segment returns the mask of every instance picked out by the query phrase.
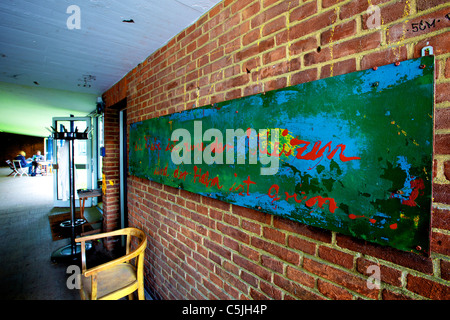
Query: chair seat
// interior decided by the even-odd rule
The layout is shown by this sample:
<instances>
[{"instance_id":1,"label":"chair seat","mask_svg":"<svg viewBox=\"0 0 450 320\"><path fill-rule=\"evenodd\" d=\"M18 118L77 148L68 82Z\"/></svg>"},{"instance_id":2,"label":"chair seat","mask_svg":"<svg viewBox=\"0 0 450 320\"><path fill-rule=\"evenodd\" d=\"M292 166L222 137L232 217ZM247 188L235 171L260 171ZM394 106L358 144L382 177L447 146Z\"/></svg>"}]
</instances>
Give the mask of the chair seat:
<instances>
[{"instance_id":1,"label":"chair seat","mask_svg":"<svg viewBox=\"0 0 450 320\"><path fill-rule=\"evenodd\" d=\"M121 263L121 264L114 266L109 269L99 272L97 276L98 285L97 290L97 295L98 299L118 299L115 295L107 296L118 290L128 287L130 287L130 292L136 290L138 284L136 268L128 263ZM87 277L81 275L81 288L86 297L91 297L91 276ZM122 294L124 297L126 294Z\"/></svg>"}]
</instances>

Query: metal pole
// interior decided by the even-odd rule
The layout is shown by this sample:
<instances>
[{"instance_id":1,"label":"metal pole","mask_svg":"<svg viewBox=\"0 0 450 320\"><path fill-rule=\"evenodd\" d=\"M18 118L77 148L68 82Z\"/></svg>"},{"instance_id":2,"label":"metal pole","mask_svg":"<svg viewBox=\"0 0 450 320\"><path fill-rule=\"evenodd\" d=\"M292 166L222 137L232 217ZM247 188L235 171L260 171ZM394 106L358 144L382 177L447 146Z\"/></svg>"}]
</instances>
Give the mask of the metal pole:
<instances>
[{"instance_id":1,"label":"metal pole","mask_svg":"<svg viewBox=\"0 0 450 320\"><path fill-rule=\"evenodd\" d=\"M75 172L74 149L74 142L73 138L69 140L69 187L70 197L71 219L71 243L72 255L74 258L76 254L75 231L75 209L76 211L75 202ZM74 132L74 123L75 122L71 121L70 128L70 133Z\"/></svg>"}]
</instances>

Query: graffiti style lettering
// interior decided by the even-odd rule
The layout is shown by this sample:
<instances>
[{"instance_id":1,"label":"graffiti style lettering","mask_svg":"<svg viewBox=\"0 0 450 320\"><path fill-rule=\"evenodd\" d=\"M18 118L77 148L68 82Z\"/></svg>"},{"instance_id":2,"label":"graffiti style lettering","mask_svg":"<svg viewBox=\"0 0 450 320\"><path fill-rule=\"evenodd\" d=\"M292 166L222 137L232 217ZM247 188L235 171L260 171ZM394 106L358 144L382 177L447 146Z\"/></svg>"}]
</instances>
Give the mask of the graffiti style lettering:
<instances>
[{"instance_id":1,"label":"graffiti style lettering","mask_svg":"<svg viewBox=\"0 0 450 320\"><path fill-rule=\"evenodd\" d=\"M178 166L177 168L174 172L173 175L174 177L185 181L186 177L189 173L190 172L185 171L181 171Z\"/></svg>"},{"instance_id":2,"label":"graffiti style lettering","mask_svg":"<svg viewBox=\"0 0 450 320\"><path fill-rule=\"evenodd\" d=\"M249 175L247 179L243 181L244 185L243 184L238 185L238 186L235 190L235 191L239 191L241 189L243 190L240 192L239 193L240 196L244 196L243 192L246 190L246 195L249 196L250 196L250 185L253 184L257 185L256 184L253 180L252 182ZM244 184L245 185L248 186L245 188Z\"/></svg>"},{"instance_id":3,"label":"graffiti style lettering","mask_svg":"<svg viewBox=\"0 0 450 320\"><path fill-rule=\"evenodd\" d=\"M168 176L167 172L168 166L167 164L164 168L156 169L155 169L153 173L155 174L153 175L159 175Z\"/></svg>"},{"instance_id":4,"label":"graffiti style lettering","mask_svg":"<svg viewBox=\"0 0 450 320\"><path fill-rule=\"evenodd\" d=\"M297 194L292 194L291 196L288 192L284 192L286 196L284 200L289 201L292 197L296 203L300 203L304 200L306 200L305 205L310 208L316 205L316 203L319 208L323 209L323 207L326 203L328 205L328 209L331 213L335 213L335 211L338 207L334 199L332 198L317 196L312 197L307 200L307 196L303 196L299 201L297 198ZM273 184L269 189L267 194L272 200L272 204L275 201L281 200L281 197L279 197L279 191L280 187L276 184ZM302 195L306 194L305 192L301 192ZM274 208L276 209L276 205Z\"/></svg>"},{"instance_id":5,"label":"graffiti style lettering","mask_svg":"<svg viewBox=\"0 0 450 320\"><path fill-rule=\"evenodd\" d=\"M201 175L202 169L197 167L198 166L194 166L194 175L193 182L196 183L198 182L206 186L208 188L214 186L215 186L219 189L222 189L223 185L220 185L219 180L217 176L211 179L209 179L209 171L205 171L207 172ZM198 181L197 180L198 177Z\"/></svg>"}]
</instances>

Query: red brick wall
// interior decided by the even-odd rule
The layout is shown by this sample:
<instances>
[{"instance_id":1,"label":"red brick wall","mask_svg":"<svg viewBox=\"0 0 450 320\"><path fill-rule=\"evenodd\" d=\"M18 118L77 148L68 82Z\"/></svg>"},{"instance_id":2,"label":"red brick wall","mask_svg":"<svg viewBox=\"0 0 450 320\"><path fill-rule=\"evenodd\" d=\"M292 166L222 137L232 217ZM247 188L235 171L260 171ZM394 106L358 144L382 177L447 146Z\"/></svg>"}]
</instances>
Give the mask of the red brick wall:
<instances>
[{"instance_id":1,"label":"red brick wall","mask_svg":"<svg viewBox=\"0 0 450 320\"><path fill-rule=\"evenodd\" d=\"M424 257L369 243L333 232L311 227L267 214L233 205L131 176L128 177L129 224L144 229L148 236L145 267L145 284L157 296L164 299L415 299L450 299L450 45L448 32L450 25L450 6L446 0L311 0L305 1L245 0L224 0L191 26L185 29L128 74L124 79L104 95L109 106L126 96L128 124L200 106L337 75L419 57L421 48L428 43L433 46L436 59L435 153L434 158L431 257ZM106 140L107 156L104 173L117 184L115 166L118 160L107 155L117 145ZM366 22L371 18L366 11L370 3L379 7L381 15L381 28L368 28ZM367 280L372 273L366 270L371 264L380 267L381 288L368 289ZM116 193L106 193L107 199Z\"/></svg>"}]
</instances>

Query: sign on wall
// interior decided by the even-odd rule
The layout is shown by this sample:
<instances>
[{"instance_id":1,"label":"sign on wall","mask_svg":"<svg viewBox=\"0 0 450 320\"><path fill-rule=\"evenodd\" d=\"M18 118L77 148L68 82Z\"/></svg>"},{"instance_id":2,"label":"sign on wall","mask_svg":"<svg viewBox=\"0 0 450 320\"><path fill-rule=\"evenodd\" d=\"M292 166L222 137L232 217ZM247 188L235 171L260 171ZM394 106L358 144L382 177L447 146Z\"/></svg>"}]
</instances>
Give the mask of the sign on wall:
<instances>
[{"instance_id":1,"label":"sign on wall","mask_svg":"<svg viewBox=\"0 0 450 320\"><path fill-rule=\"evenodd\" d=\"M309 225L339 232L372 242L425 255L429 253L433 138L434 56L429 56L403 62L302 84L203 107L131 124L129 139L129 174L223 201L280 216Z\"/></svg>"}]
</instances>

